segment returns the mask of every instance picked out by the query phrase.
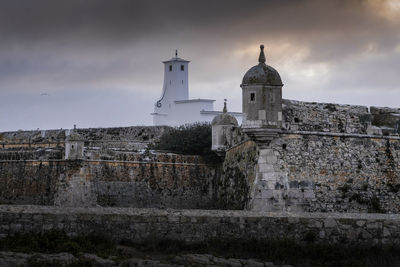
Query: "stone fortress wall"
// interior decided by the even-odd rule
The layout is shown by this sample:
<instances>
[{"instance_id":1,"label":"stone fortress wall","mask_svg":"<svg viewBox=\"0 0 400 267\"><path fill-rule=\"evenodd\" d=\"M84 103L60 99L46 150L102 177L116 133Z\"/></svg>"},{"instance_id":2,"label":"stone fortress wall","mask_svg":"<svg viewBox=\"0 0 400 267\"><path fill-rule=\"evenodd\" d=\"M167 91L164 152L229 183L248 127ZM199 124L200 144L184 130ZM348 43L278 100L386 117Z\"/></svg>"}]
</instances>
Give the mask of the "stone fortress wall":
<instances>
[{"instance_id":1,"label":"stone fortress wall","mask_svg":"<svg viewBox=\"0 0 400 267\"><path fill-rule=\"evenodd\" d=\"M357 134L380 135L389 136L387 135L399 136L400 132L400 109L381 107L371 107L351 105L344 105L328 103L303 102L283 99L282 103L283 119L282 129L292 131L301 131L339 133Z\"/></svg>"},{"instance_id":2,"label":"stone fortress wall","mask_svg":"<svg viewBox=\"0 0 400 267\"><path fill-rule=\"evenodd\" d=\"M121 127L99 128L79 128L75 130L86 140L103 141L111 140L116 141L150 141L159 136L169 127L165 126L133 126L131 127ZM0 134L0 144L17 143L17 144L32 143L39 143L62 142L64 141L66 136L68 136L72 129L57 129L55 130L38 130L26 131L18 130L20 131L2 132Z\"/></svg>"},{"instance_id":3,"label":"stone fortress wall","mask_svg":"<svg viewBox=\"0 0 400 267\"><path fill-rule=\"evenodd\" d=\"M82 159L64 160L66 131L26 132L1 133L0 154L0 219L2 236L18 232L41 231L60 229L72 234L97 231L110 233L115 239L127 238L133 241L141 241L161 235L168 239L196 241L204 241L206 236L230 239L285 238L303 240L312 235L317 242L378 244L383 243L399 243L398 230L400 223L397 215L376 213L399 213L400 163L399 111L395 109L329 104L322 104L283 100L283 122L279 134L267 145L260 146L238 128L226 131L228 148L221 166L211 164L196 156L184 156L142 149L155 139L167 128L139 127L104 129L76 129L84 139L84 151ZM175 211L168 208L191 209L193 211ZM164 210L133 209L131 208L159 208ZM23 206L28 204L42 206Z\"/></svg>"},{"instance_id":4,"label":"stone fortress wall","mask_svg":"<svg viewBox=\"0 0 400 267\"><path fill-rule=\"evenodd\" d=\"M170 240L192 243L206 242L210 240L230 241L249 240L296 240L300 242L311 241L318 243L363 246L371 246L383 244L399 245L400 241L400 215L376 214L303 213L297 214L275 212L268 212L209 210L140 209L126 208L104 208L94 207L90 208L70 207L59 208L55 207L24 205L0 205L0 237L17 233L42 232L53 230L63 230L69 235L85 235L90 232L119 241L123 240L137 243Z\"/></svg>"},{"instance_id":5,"label":"stone fortress wall","mask_svg":"<svg viewBox=\"0 0 400 267\"><path fill-rule=\"evenodd\" d=\"M0 132L0 224L0 237L19 232L41 232L53 229L61 229L72 235L91 232L108 233L116 240L125 238L133 241L160 238L194 242L209 238L234 239L291 239L302 241L311 237L317 242L349 244L377 244L390 243L398 245L400 241L400 109L302 102L282 99L282 81L278 72L267 65L262 44L258 63L245 74L242 81L243 123L241 128L226 110L214 118L212 126L213 143L212 147L223 160L223 164L215 163L211 164L196 156L185 156L152 151L147 148L169 127L131 127L38 131ZM187 210L172 210L168 208L191 209ZM39 206L24 206L32 203Z\"/></svg>"},{"instance_id":6,"label":"stone fortress wall","mask_svg":"<svg viewBox=\"0 0 400 267\"><path fill-rule=\"evenodd\" d=\"M279 137L275 138L267 148L258 146L238 129L227 133L230 147L221 166L206 163L199 157L150 152L144 148L164 131L167 127L131 127L119 128L75 129L85 140L84 158L78 161L64 160L64 145L68 130L35 131L24 131L0 133L0 156L1 190L0 199L1 203L82 206L100 206L243 209L264 210L266 202L274 210L321 212L363 212L398 213L400 208L398 203L400 187L399 166L400 158L399 109L381 108L358 106L316 103L283 100L283 123Z\"/></svg>"},{"instance_id":7,"label":"stone fortress wall","mask_svg":"<svg viewBox=\"0 0 400 267\"><path fill-rule=\"evenodd\" d=\"M197 157L185 157L174 155L167 156L163 155L164 162L115 161L93 160L76 160L72 161L60 160L32 161L0 161L0 172L2 176L0 182L0 204L28 204L66 206L103 206L169 208L214 208L213 194L214 184L219 175L215 168L202 162Z\"/></svg>"},{"instance_id":8,"label":"stone fortress wall","mask_svg":"<svg viewBox=\"0 0 400 267\"><path fill-rule=\"evenodd\" d=\"M147 145L160 136L169 127L163 126L136 126L132 127L98 128L76 129L85 142L85 159L100 159L101 155L106 159L112 159L119 152L127 151L134 152L146 149ZM0 133L0 160L30 160L63 159L65 151L65 140L72 130L70 129L61 129L57 130L44 130L26 131L4 132Z\"/></svg>"},{"instance_id":9,"label":"stone fortress wall","mask_svg":"<svg viewBox=\"0 0 400 267\"><path fill-rule=\"evenodd\" d=\"M238 142L227 150L221 180L223 184L228 184L232 188L238 184L242 185L236 190L227 190L225 198L231 205L257 210L324 212L359 212L400 213L400 185L400 109L396 109L358 106L303 102L287 100L283 100L283 123L279 135L272 140L268 146L257 146L253 141L251 157L246 156L247 162L242 157L249 154L249 143ZM236 203L240 199L245 200L241 203Z\"/></svg>"},{"instance_id":10,"label":"stone fortress wall","mask_svg":"<svg viewBox=\"0 0 400 267\"><path fill-rule=\"evenodd\" d=\"M114 149L120 149L137 150L146 148L147 144L158 138L169 127L165 126L135 126L131 127L94 128L74 129L85 141L85 146L94 149L105 149L109 148ZM48 149L53 148L64 148L65 140L72 130L70 129L60 129L56 130L42 130L24 131L0 132L0 149L3 154L8 151L14 151L19 150L22 152L39 148L44 148Z\"/></svg>"},{"instance_id":11,"label":"stone fortress wall","mask_svg":"<svg viewBox=\"0 0 400 267\"><path fill-rule=\"evenodd\" d=\"M215 208L214 193L219 174L217 166L206 163L199 156L189 156L158 152L156 153L145 149L149 143L158 138L168 127L149 127L102 128L96 129L75 129L84 137L85 143L82 159L74 160L64 160L66 131L62 130L13 132L1 133L0 158L0 204L25 204L71 206L102 206L176 208Z\"/></svg>"}]
</instances>

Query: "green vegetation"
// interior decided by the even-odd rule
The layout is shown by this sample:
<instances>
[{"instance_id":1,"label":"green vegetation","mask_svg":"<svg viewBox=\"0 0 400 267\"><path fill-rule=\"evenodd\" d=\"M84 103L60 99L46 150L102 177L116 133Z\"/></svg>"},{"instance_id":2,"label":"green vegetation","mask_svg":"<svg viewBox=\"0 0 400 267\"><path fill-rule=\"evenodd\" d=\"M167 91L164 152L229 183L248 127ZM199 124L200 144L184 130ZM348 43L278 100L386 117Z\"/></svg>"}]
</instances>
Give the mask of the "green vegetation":
<instances>
[{"instance_id":1,"label":"green vegetation","mask_svg":"<svg viewBox=\"0 0 400 267\"><path fill-rule=\"evenodd\" d=\"M299 243L289 240L220 240L216 239L201 243L189 243L167 240L151 240L144 243L131 243L127 241L118 244L104 237L91 234L83 236L69 237L62 231L51 231L43 234L20 234L0 240L0 249L4 251L11 251L29 253L37 252L50 253L68 252L77 255L84 252L96 254L104 258L111 256L118 261L134 256L127 254L127 248L138 254L150 256L162 254L167 255L172 259L174 255L194 253L199 254L211 254L218 257L244 259L251 258L268 261L272 261L278 264L290 264L296 266L323 266L327 267L334 266L350 266L354 267L361 266L400 266L400 247L390 246L351 247L316 244L312 233L307 234L305 240ZM43 266L43 261L32 259L28 262L30 266ZM93 266L89 260L79 260L76 266Z\"/></svg>"},{"instance_id":2,"label":"green vegetation","mask_svg":"<svg viewBox=\"0 0 400 267\"><path fill-rule=\"evenodd\" d=\"M159 139L153 146L150 146L151 149L166 151L179 154L190 155L199 155L204 157L209 160L216 160L219 158L211 150L212 141L211 126L209 123L195 123L193 124L188 124L167 130Z\"/></svg>"}]
</instances>

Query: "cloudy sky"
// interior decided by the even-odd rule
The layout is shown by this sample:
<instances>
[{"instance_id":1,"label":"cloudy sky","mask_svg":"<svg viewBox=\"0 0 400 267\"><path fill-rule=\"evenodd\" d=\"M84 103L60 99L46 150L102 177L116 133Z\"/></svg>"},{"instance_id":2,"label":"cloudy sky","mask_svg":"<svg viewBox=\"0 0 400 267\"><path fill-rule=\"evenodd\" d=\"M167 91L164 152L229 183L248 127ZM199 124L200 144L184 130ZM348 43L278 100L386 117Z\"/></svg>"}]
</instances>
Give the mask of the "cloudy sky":
<instances>
[{"instance_id":1,"label":"cloudy sky","mask_svg":"<svg viewBox=\"0 0 400 267\"><path fill-rule=\"evenodd\" d=\"M267 63L278 70L284 83L283 98L319 102L400 107L400 0L218 0L191 1L187 0L34 0L0 0L0 130L72 128L75 123L79 127L151 125L153 105L161 93L163 77L163 61L172 57L176 48L180 57L191 61L189 68L190 98L216 98L215 108L220 110L224 98L228 98L228 106L231 111L241 111L241 80L245 72L257 62L260 43L265 45Z\"/></svg>"}]
</instances>

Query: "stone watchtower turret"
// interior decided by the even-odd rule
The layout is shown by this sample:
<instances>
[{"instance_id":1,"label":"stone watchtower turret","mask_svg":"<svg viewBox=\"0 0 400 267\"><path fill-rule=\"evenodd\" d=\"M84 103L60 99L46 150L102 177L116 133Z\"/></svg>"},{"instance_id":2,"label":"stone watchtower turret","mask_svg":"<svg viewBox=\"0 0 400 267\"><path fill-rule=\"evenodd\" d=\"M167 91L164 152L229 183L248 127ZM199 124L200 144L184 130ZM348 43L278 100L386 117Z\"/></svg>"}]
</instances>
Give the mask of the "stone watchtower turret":
<instances>
[{"instance_id":1,"label":"stone watchtower turret","mask_svg":"<svg viewBox=\"0 0 400 267\"><path fill-rule=\"evenodd\" d=\"M83 139L77 132L73 131L72 132L69 136L68 135L65 141L65 159L82 159L83 157L84 140Z\"/></svg>"},{"instance_id":2,"label":"stone watchtower turret","mask_svg":"<svg viewBox=\"0 0 400 267\"><path fill-rule=\"evenodd\" d=\"M279 73L273 68L265 63L266 59L263 51L264 47L262 44L260 47L259 64L254 66L247 71L243 78L241 86L242 90L242 101L243 117L242 128L251 138L260 143L266 143L280 130L282 122L282 89L283 85Z\"/></svg>"},{"instance_id":3,"label":"stone watchtower turret","mask_svg":"<svg viewBox=\"0 0 400 267\"><path fill-rule=\"evenodd\" d=\"M227 112L226 102L225 101L223 112L215 117L214 118L211 123L212 127L212 150L216 152L220 156L225 156L225 150L231 146L233 141L233 134L234 129L238 127L238 123L235 117L231 115Z\"/></svg>"}]
</instances>

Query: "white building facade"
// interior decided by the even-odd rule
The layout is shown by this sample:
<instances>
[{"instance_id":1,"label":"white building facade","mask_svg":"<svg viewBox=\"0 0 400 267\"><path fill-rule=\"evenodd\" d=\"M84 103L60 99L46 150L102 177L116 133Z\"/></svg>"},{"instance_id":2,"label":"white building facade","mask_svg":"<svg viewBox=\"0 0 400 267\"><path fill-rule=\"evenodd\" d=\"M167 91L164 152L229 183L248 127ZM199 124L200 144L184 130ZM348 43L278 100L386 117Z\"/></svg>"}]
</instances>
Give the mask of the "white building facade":
<instances>
[{"instance_id":1,"label":"white building facade","mask_svg":"<svg viewBox=\"0 0 400 267\"><path fill-rule=\"evenodd\" d=\"M179 58L176 51L175 57L164 62L164 80L162 93L160 99L155 103L153 116L153 124L158 125L179 126L185 124L199 122L211 122L214 117L223 112L214 111L214 104L215 100L209 99L189 99L188 72L188 67L189 61ZM240 123L242 119L242 113L236 112L230 112L231 115L235 116Z\"/></svg>"}]
</instances>

